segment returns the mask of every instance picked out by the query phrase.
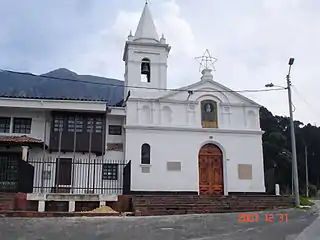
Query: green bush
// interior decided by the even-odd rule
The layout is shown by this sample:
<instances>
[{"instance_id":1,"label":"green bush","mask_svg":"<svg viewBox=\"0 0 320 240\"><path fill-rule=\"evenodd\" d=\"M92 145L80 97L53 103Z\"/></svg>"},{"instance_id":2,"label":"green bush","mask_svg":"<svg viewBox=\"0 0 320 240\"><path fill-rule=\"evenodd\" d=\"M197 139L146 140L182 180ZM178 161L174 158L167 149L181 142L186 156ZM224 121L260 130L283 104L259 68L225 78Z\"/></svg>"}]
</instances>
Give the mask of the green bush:
<instances>
[{"instance_id":1,"label":"green bush","mask_svg":"<svg viewBox=\"0 0 320 240\"><path fill-rule=\"evenodd\" d=\"M313 185L310 184L308 188L309 190L309 196L312 197L316 196L317 192L317 186Z\"/></svg>"}]
</instances>

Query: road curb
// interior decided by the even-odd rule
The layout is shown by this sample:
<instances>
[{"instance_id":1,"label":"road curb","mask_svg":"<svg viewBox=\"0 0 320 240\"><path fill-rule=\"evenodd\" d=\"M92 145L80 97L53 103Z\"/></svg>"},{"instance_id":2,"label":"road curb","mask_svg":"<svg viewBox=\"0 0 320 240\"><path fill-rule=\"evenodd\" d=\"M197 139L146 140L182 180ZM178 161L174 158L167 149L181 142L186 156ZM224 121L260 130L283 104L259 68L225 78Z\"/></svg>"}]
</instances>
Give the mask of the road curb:
<instances>
[{"instance_id":1,"label":"road curb","mask_svg":"<svg viewBox=\"0 0 320 240\"><path fill-rule=\"evenodd\" d=\"M303 232L298 235L294 240L316 240L320 239L320 216L316 218L313 223L306 228L305 228Z\"/></svg>"},{"instance_id":2,"label":"road curb","mask_svg":"<svg viewBox=\"0 0 320 240\"><path fill-rule=\"evenodd\" d=\"M29 218L33 217L36 218L55 217L102 217L111 216L115 217L120 216L120 213L116 212L103 213L89 212L41 212L21 211L0 211L0 217L25 217Z\"/></svg>"}]
</instances>

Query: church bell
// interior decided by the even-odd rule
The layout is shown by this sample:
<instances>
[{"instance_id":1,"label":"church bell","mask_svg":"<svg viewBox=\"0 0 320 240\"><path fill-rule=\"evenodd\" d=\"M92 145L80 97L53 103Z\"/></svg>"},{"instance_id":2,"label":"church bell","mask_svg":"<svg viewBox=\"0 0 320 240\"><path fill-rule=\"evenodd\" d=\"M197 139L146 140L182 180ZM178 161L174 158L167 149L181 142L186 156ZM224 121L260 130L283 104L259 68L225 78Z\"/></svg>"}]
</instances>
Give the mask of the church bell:
<instances>
[{"instance_id":1,"label":"church bell","mask_svg":"<svg viewBox=\"0 0 320 240\"><path fill-rule=\"evenodd\" d=\"M149 64L147 63L142 63L141 75L142 74L149 74L150 70L149 72Z\"/></svg>"}]
</instances>

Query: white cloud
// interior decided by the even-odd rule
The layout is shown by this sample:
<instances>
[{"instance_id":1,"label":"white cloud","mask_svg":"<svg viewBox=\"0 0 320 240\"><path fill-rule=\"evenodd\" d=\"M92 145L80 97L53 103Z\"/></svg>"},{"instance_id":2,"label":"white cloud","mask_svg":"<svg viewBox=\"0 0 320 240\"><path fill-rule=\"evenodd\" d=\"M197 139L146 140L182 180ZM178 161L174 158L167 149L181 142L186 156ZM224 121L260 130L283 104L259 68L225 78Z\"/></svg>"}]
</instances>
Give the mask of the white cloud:
<instances>
[{"instance_id":1,"label":"white cloud","mask_svg":"<svg viewBox=\"0 0 320 240\"><path fill-rule=\"evenodd\" d=\"M313 110L317 107L320 72L317 59L320 54L320 4L318 0L242 0L202 0L200 5L193 0L152 0L150 6L160 37L163 32L172 48L168 64L168 87L176 87L197 82L200 78L199 65L194 58L201 55L207 47L213 56L218 57L214 74L215 80L233 89L259 89L269 82L285 85L288 57L296 57L292 72L292 80L294 85L314 108L310 107L294 93L294 100L296 108L295 117L306 122L320 122L320 111ZM64 0L60 0L46 8L46 5L38 5L36 0L30 0L27 5L13 4L0 3L0 9L15 9L15 14L3 12L0 16L0 52L0 64L9 68L23 71L42 72L60 67L66 67L83 74L92 74L123 79L124 67L122 57L125 41L131 29L134 35L141 14L142 4L139 0L134 2L130 0L116 1L97 0L92 4L82 7L83 0L71 1L66 4ZM245 94L267 107L274 113L283 115L288 112L286 92L273 92L269 93ZM119 9L118 2L124 6ZM59 18L55 13L59 11Z\"/></svg>"}]
</instances>

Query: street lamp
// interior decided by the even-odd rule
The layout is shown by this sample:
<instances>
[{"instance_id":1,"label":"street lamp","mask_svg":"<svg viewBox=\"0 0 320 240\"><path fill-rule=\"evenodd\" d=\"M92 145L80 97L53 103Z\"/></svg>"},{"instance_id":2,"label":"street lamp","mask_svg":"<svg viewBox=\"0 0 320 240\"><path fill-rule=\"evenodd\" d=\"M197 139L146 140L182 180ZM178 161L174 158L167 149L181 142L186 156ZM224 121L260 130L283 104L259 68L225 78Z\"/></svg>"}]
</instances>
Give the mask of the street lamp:
<instances>
[{"instance_id":1,"label":"street lamp","mask_svg":"<svg viewBox=\"0 0 320 240\"><path fill-rule=\"evenodd\" d=\"M291 68L294 62L294 58L290 58L288 63L289 67L289 69L288 73L286 77L287 82L287 86L286 88L288 91L289 113L290 111L290 124L291 136L292 160L293 178L295 194L295 203L298 208L300 206L299 185L298 179L297 160L296 143L294 126L293 113L292 104L291 83L290 78ZM269 87L274 87L275 85L271 83L264 86Z\"/></svg>"}]
</instances>

